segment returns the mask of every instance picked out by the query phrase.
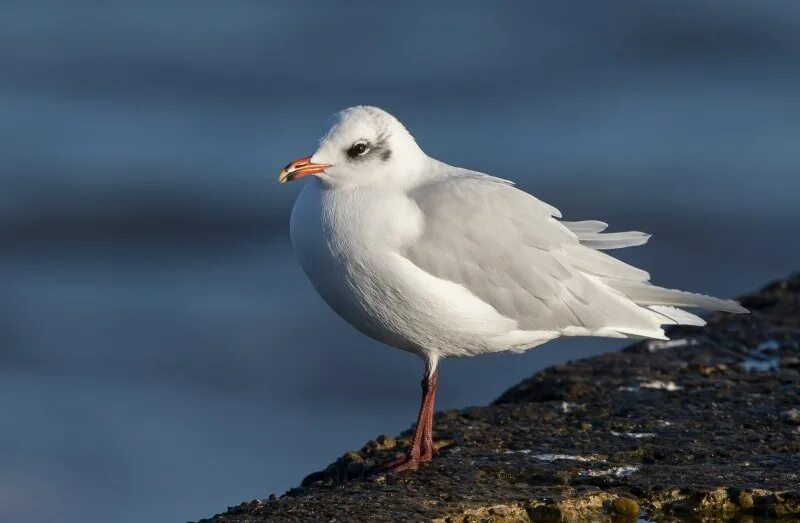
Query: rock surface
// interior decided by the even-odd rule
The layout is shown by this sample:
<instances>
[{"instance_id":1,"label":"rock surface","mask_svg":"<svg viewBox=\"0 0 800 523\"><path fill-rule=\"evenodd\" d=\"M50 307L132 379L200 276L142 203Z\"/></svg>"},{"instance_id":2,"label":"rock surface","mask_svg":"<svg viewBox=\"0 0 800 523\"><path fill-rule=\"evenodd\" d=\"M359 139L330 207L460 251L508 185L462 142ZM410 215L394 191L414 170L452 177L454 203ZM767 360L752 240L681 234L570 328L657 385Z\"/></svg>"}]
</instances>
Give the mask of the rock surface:
<instances>
[{"instance_id":1,"label":"rock surface","mask_svg":"<svg viewBox=\"0 0 800 523\"><path fill-rule=\"evenodd\" d=\"M642 341L621 351L546 369L507 391L491 406L441 412L435 418L435 438L441 448L433 462L415 471L398 474L374 474L375 466L393 457L408 444L409 432L396 439L382 436L304 479L303 484L277 499L250 501L205 521L221 523L273 521L532 521L635 521L639 518L656 521L750 521L775 518L800 522L800 274L741 299L752 315L714 315L706 327L673 327L669 342Z\"/></svg>"}]
</instances>

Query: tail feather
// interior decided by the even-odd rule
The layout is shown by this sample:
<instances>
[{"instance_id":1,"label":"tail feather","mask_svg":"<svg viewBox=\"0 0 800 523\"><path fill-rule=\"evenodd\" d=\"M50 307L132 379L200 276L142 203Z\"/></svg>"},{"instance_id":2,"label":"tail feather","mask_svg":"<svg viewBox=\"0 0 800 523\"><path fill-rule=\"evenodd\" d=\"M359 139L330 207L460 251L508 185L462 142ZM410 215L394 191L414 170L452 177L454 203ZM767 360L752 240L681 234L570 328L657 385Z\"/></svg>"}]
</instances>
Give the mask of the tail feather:
<instances>
[{"instance_id":1,"label":"tail feather","mask_svg":"<svg viewBox=\"0 0 800 523\"><path fill-rule=\"evenodd\" d=\"M651 306L646 307L670 320L673 323L679 325L685 325L702 326L706 325L706 321L694 314L678 308L670 306L651 305Z\"/></svg>"},{"instance_id":2,"label":"tail feather","mask_svg":"<svg viewBox=\"0 0 800 523\"><path fill-rule=\"evenodd\" d=\"M745 313L750 312L733 300L724 300L701 294L659 287L648 283L624 280L607 279L606 284L625 295L637 304L645 306L669 306L698 308L736 313Z\"/></svg>"},{"instance_id":3,"label":"tail feather","mask_svg":"<svg viewBox=\"0 0 800 523\"><path fill-rule=\"evenodd\" d=\"M596 278L601 282L648 312L649 321L663 325L671 324L701 326L707 324L702 318L679 307L697 308L747 314L748 310L732 300L723 300L710 296L655 286L650 283L648 273L599 251L641 245L647 242L651 235L636 231L605 233L607 226L604 222L588 220L574 222L564 221L560 222L577 237L579 244L564 247L563 255L567 258L562 262L576 268L589 278ZM613 329L625 335L665 339L662 329L640 328L629 327ZM553 253L557 258L559 253Z\"/></svg>"}]
</instances>

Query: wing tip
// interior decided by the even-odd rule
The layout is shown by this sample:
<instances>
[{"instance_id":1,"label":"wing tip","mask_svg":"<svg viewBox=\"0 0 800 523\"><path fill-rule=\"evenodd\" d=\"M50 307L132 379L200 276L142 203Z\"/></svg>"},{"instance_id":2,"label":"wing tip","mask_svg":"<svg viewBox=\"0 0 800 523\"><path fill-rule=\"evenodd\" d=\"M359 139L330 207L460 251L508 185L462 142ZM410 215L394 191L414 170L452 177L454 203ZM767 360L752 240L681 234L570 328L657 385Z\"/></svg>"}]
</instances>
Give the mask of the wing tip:
<instances>
[{"instance_id":1,"label":"wing tip","mask_svg":"<svg viewBox=\"0 0 800 523\"><path fill-rule=\"evenodd\" d=\"M734 313L739 314L750 314L750 310L741 305L738 301L734 300L722 300L730 306L730 310L726 310L726 312Z\"/></svg>"},{"instance_id":2,"label":"wing tip","mask_svg":"<svg viewBox=\"0 0 800 523\"><path fill-rule=\"evenodd\" d=\"M639 231L624 231L626 232L606 233L577 233L577 237L582 244L597 250L610 250L630 247L634 247L646 244L653 235Z\"/></svg>"}]
</instances>

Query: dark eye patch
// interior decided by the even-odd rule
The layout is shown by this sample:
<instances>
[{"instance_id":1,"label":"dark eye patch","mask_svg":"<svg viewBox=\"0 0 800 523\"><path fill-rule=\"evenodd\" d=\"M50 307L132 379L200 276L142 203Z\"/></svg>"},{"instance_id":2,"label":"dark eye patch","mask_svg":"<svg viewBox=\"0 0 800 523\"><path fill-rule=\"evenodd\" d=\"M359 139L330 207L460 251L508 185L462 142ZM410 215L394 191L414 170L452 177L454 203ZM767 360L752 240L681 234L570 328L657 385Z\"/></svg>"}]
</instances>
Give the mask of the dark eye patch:
<instances>
[{"instance_id":1,"label":"dark eye patch","mask_svg":"<svg viewBox=\"0 0 800 523\"><path fill-rule=\"evenodd\" d=\"M375 143L371 143L365 139L361 139L350 146L345 152L348 158L353 161L362 161L377 155L382 161L386 162L391 157L392 153L389 147L387 135L380 135Z\"/></svg>"},{"instance_id":2,"label":"dark eye patch","mask_svg":"<svg viewBox=\"0 0 800 523\"><path fill-rule=\"evenodd\" d=\"M368 142L364 141L359 141L351 146L346 152L347 156L352 159L364 156L370 151L370 147Z\"/></svg>"}]
</instances>

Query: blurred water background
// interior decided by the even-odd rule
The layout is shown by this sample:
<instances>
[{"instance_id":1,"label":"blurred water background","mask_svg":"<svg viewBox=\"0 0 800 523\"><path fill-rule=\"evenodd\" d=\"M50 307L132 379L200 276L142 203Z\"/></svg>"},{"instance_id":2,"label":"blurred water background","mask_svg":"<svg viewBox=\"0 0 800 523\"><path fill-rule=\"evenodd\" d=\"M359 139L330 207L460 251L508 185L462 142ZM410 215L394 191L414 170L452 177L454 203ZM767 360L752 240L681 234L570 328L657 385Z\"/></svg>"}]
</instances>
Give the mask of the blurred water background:
<instances>
[{"instance_id":1,"label":"blurred water background","mask_svg":"<svg viewBox=\"0 0 800 523\"><path fill-rule=\"evenodd\" d=\"M616 230L640 229L655 234L648 246L619 253L625 260L647 267L657 283L730 298L797 269L800 252L800 3L788 1L515 2L494 10L488 3L175 1L2 0L0 9L0 519L11 521L182 521L204 517L244 500L282 492L337 456L382 433L399 433L415 420L422 367L418 359L360 336L324 306L295 263L288 238L288 214L301 183L278 187L276 173L287 161L312 153L327 116L355 103L380 105L403 120L429 154L445 161L508 178L561 209L567 219L602 219ZM544 366L621 347L620 341L576 340L549 344L528 353L443 362L439 409L488 403L509 386Z\"/></svg>"}]
</instances>

